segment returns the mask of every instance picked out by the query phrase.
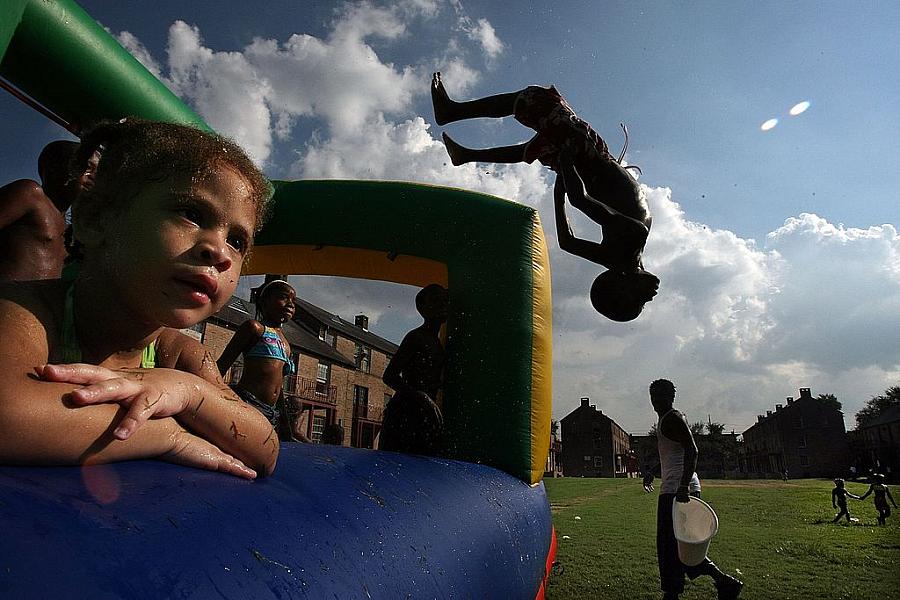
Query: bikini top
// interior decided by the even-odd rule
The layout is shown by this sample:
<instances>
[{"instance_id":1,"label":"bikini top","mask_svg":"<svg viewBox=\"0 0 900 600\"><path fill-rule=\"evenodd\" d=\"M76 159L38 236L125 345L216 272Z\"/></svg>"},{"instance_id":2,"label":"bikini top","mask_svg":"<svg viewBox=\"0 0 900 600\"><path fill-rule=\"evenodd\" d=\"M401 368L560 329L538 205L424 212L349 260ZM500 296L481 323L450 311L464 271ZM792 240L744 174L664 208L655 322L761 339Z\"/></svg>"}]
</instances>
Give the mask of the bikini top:
<instances>
[{"instance_id":1,"label":"bikini top","mask_svg":"<svg viewBox=\"0 0 900 600\"><path fill-rule=\"evenodd\" d=\"M77 363L82 362L82 355L76 333L74 311L74 282L68 286L66 293L61 334L63 364ZM142 350L140 368L155 368L155 341Z\"/></svg>"},{"instance_id":2,"label":"bikini top","mask_svg":"<svg viewBox=\"0 0 900 600\"><path fill-rule=\"evenodd\" d=\"M264 326L264 331L259 339L250 349L246 350L243 354L245 358L261 358L272 359L284 362L285 364L283 368L284 374L292 374L296 371L293 363L290 359L290 354L277 330L269 326Z\"/></svg>"}]
</instances>

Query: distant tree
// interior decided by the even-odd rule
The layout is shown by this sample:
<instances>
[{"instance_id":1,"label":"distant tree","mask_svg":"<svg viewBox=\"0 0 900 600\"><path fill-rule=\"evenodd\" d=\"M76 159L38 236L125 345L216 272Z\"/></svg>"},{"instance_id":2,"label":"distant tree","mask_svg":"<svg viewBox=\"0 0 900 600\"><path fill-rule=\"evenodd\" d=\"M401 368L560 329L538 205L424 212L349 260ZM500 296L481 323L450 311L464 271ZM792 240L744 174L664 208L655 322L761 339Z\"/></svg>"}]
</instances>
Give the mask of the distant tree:
<instances>
[{"instance_id":1,"label":"distant tree","mask_svg":"<svg viewBox=\"0 0 900 600\"><path fill-rule=\"evenodd\" d=\"M550 431L551 435L551 439L555 439L557 436L559 429L559 421L557 420L551 420Z\"/></svg>"},{"instance_id":2,"label":"distant tree","mask_svg":"<svg viewBox=\"0 0 900 600\"><path fill-rule=\"evenodd\" d=\"M647 435L652 437L655 438L657 437L657 423L654 423L649 430L648 429Z\"/></svg>"},{"instance_id":3,"label":"distant tree","mask_svg":"<svg viewBox=\"0 0 900 600\"><path fill-rule=\"evenodd\" d=\"M842 410L842 405L835 395L830 393L828 394L819 394L816 398L819 402L826 406L832 407L839 411Z\"/></svg>"},{"instance_id":4,"label":"distant tree","mask_svg":"<svg viewBox=\"0 0 900 600\"><path fill-rule=\"evenodd\" d=\"M697 421L697 422L690 424L690 428L691 432L694 437L699 436L703 434L706 428L706 424L702 421Z\"/></svg>"},{"instance_id":5,"label":"distant tree","mask_svg":"<svg viewBox=\"0 0 900 600\"><path fill-rule=\"evenodd\" d=\"M886 390L882 395L875 396L868 400L863 408L855 414L857 427L863 426L868 422L878 417L885 411L895 405L900 405L900 386L892 386Z\"/></svg>"},{"instance_id":6,"label":"distant tree","mask_svg":"<svg viewBox=\"0 0 900 600\"><path fill-rule=\"evenodd\" d=\"M724 424L716 422L709 422L706 426L709 435L719 435L723 434L725 426Z\"/></svg>"}]
</instances>

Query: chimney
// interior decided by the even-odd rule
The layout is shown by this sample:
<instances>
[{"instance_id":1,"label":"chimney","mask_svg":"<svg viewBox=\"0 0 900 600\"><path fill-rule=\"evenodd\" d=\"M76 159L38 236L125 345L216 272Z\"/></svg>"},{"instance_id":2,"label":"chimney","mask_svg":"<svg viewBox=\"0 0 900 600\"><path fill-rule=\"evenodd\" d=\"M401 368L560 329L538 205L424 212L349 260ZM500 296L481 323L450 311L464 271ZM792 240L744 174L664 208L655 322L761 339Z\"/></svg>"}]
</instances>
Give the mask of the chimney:
<instances>
[{"instance_id":1,"label":"chimney","mask_svg":"<svg viewBox=\"0 0 900 600\"><path fill-rule=\"evenodd\" d=\"M776 412L781 410L783 407L783 405L781 404L776 404Z\"/></svg>"},{"instance_id":2,"label":"chimney","mask_svg":"<svg viewBox=\"0 0 900 600\"><path fill-rule=\"evenodd\" d=\"M355 315L355 325L365 331L368 331L368 318L365 314Z\"/></svg>"},{"instance_id":3,"label":"chimney","mask_svg":"<svg viewBox=\"0 0 900 600\"><path fill-rule=\"evenodd\" d=\"M800 388L800 398L811 398L811 392L810 388Z\"/></svg>"},{"instance_id":4,"label":"chimney","mask_svg":"<svg viewBox=\"0 0 900 600\"><path fill-rule=\"evenodd\" d=\"M792 404L794 400L793 397L787 397L786 400L787 404L790 405Z\"/></svg>"},{"instance_id":5,"label":"chimney","mask_svg":"<svg viewBox=\"0 0 900 600\"><path fill-rule=\"evenodd\" d=\"M762 422L764 418L763 415L758 415L758 422Z\"/></svg>"},{"instance_id":6,"label":"chimney","mask_svg":"<svg viewBox=\"0 0 900 600\"><path fill-rule=\"evenodd\" d=\"M582 407L588 407L589 403L589 397L582 397L580 400L581 404L579 405Z\"/></svg>"},{"instance_id":7,"label":"chimney","mask_svg":"<svg viewBox=\"0 0 900 600\"><path fill-rule=\"evenodd\" d=\"M766 416L769 417L773 414L772 411L768 410L767 409L767 413Z\"/></svg>"}]
</instances>

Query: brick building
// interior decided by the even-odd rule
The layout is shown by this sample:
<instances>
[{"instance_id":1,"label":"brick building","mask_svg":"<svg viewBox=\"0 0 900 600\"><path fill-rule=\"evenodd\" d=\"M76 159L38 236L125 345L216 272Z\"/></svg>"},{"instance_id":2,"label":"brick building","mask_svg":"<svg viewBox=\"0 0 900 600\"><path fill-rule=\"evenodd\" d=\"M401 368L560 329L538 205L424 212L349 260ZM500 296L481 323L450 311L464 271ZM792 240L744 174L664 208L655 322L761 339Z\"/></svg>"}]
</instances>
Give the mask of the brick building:
<instances>
[{"instance_id":1,"label":"brick building","mask_svg":"<svg viewBox=\"0 0 900 600\"><path fill-rule=\"evenodd\" d=\"M850 462L849 449L842 412L813 398L809 388L800 388L800 396L796 399L788 397L785 405L779 404L764 416L760 415L757 422L743 433L743 444L740 469L751 477L780 477L783 470L787 469L789 477L796 478L841 476L847 473Z\"/></svg>"},{"instance_id":2,"label":"brick building","mask_svg":"<svg viewBox=\"0 0 900 600\"><path fill-rule=\"evenodd\" d=\"M858 443L857 455L854 457L858 473L867 473L870 469L883 474L892 482L900 481L900 405L895 405L890 407L877 417L858 427L854 433Z\"/></svg>"},{"instance_id":3,"label":"brick building","mask_svg":"<svg viewBox=\"0 0 900 600\"><path fill-rule=\"evenodd\" d=\"M397 348L395 344L368 331L368 319L359 314L354 325L298 297L294 321L283 324L283 331L291 347L297 374L286 377L284 389L286 400L300 409L300 421L310 439L318 442L325 424L338 423L344 427L344 445L372 448L380 429L382 409L393 391L380 380L383 372ZM194 335L218 358L239 325L250 318L255 318L255 307L252 303L233 296L223 309L187 333ZM226 375L226 381L238 381L242 364L240 357Z\"/></svg>"},{"instance_id":4,"label":"brick building","mask_svg":"<svg viewBox=\"0 0 900 600\"><path fill-rule=\"evenodd\" d=\"M581 405L561 420L561 433L562 437L561 460L562 470L566 477L624 477L636 472L636 462L631 451L629 434L612 419L604 414L594 406L589 404L589 398L581 398Z\"/></svg>"}]
</instances>

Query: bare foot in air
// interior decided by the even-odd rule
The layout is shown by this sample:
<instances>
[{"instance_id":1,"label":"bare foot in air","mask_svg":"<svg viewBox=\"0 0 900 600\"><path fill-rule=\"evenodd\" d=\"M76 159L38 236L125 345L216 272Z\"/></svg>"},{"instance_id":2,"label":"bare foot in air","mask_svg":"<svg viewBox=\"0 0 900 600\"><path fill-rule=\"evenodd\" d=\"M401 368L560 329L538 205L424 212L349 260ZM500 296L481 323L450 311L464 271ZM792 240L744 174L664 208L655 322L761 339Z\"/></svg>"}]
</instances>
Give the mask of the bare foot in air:
<instances>
[{"instance_id":1,"label":"bare foot in air","mask_svg":"<svg viewBox=\"0 0 900 600\"><path fill-rule=\"evenodd\" d=\"M450 114L454 103L449 97L443 85L440 72L434 72L431 86L431 94L435 118L437 125L444 125L454 120Z\"/></svg>"},{"instance_id":2,"label":"bare foot in air","mask_svg":"<svg viewBox=\"0 0 900 600\"><path fill-rule=\"evenodd\" d=\"M454 166L459 166L468 162L464 156L466 149L451 139L446 132L442 133L442 138L451 161Z\"/></svg>"}]
</instances>

